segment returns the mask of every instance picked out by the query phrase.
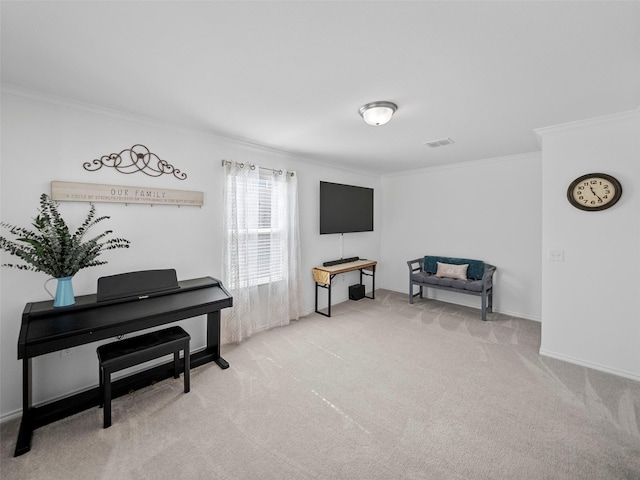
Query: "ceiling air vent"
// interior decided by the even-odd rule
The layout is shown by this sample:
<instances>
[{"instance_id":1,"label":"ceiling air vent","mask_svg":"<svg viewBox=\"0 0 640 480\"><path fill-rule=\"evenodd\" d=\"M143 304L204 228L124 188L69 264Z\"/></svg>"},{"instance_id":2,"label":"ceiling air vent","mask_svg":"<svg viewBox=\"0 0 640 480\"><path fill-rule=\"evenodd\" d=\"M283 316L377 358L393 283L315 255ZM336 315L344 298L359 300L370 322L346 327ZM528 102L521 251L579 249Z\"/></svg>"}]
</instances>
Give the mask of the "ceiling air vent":
<instances>
[{"instance_id":1,"label":"ceiling air vent","mask_svg":"<svg viewBox=\"0 0 640 480\"><path fill-rule=\"evenodd\" d=\"M455 143L453 139L449 138L445 138L441 139L431 141L425 142L423 144L433 148L440 147L448 145Z\"/></svg>"}]
</instances>

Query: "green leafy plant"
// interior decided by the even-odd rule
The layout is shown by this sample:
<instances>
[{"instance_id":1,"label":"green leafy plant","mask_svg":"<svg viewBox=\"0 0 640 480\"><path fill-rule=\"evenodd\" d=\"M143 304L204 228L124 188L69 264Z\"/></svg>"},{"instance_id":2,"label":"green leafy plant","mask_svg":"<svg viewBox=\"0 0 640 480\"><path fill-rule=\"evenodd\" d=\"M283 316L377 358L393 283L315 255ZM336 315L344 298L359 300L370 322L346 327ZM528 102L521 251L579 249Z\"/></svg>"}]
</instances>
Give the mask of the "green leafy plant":
<instances>
[{"instance_id":1,"label":"green leafy plant","mask_svg":"<svg viewBox=\"0 0 640 480\"><path fill-rule=\"evenodd\" d=\"M130 242L122 238L105 239L113 232L108 230L93 238L83 241L84 236L90 228L98 223L110 218L109 216L95 217L95 206L91 205L90 210L81 226L73 234L59 212L58 208L59 204L51 199L47 194L41 194L39 214L33 221L34 230L11 225L3 222L0 225L18 238L12 241L0 235L0 248L23 260L27 264L3 264L2 266L45 273L55 278L71 277L84 268L106 264L106 261L96 260L103 251L121 248L129 248Z\"/></svg>"}]
</instances>

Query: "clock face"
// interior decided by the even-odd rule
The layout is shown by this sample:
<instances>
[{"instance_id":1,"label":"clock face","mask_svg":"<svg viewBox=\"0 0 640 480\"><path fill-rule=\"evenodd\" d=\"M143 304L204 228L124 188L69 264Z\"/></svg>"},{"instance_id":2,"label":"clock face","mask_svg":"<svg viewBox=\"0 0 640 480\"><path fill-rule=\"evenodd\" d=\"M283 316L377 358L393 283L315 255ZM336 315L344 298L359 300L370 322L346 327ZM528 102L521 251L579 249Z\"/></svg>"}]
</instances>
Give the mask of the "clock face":
<instances>
[{"instance_id":1,"label":"clock face","mask_svg":"<svg viewBox=\"0 0 640 480\"><path fill-rule=\"evenodd\" d=\"M612 176L601 173L593 173L591 174L583 175L572 182L568 189L567 194L569 202L577 208L588 211L594 211L603 210L612 206L618 201L622 193L622 188L620 182Z\"/></svg>"}]
</instances>

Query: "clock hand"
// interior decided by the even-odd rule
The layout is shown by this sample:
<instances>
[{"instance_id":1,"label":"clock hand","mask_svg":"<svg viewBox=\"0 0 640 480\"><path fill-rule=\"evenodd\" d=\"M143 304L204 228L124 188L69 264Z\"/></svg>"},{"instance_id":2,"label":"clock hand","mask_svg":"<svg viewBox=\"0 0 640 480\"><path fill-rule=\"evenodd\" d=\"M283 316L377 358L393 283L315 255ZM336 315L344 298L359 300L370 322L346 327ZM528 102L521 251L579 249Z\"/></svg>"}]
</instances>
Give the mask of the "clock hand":
<instances>
[{"instance_id":1,"label":"clock hand","mask_svg":"<svg viewBox=\"0 0 640 480\"><path fill-rule=\"evenodd\" d=\"M591 190L594 195L601 201L602 201L602 198L597 195L593 188L594 187L590 187Z\"/></svg>"}]
</instances>

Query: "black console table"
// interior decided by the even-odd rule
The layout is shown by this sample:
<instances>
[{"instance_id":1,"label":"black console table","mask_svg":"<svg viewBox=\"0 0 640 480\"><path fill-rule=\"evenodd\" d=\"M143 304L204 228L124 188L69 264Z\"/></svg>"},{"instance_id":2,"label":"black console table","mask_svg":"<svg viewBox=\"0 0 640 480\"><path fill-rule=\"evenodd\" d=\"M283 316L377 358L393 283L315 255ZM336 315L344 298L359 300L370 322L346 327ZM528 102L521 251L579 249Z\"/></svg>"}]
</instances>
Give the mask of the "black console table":
<instances>
[{"instance_id":1,"label":"black console table","mask_svg":"<svg viewBox=\"0 0 640 480\"><path fill-rule=\"evenodd\" d=\"M76 303L71 307L53 308L52 301L28 303L23 312L18 344L18 359L23 360L23 414L15 452L15 457L30 451L32 433L37 428L95 406L99 404L99 387L37 407L32 406L32 358L73 347L201 315L207 315L207 345L205 349L190 355L191 368L214 361L222 368L228 368L228 364L220 355L220 309L233 306L233 299L219 280L209 277L179 281L178 289L152 296L142 296L137 299L117 300L97 302L96 294L76 297ZM122 379L113 383L113 398L125 394L131 389L148 385L153 381L173 376L173 361Z\"/></svg>"}]
</instances>

